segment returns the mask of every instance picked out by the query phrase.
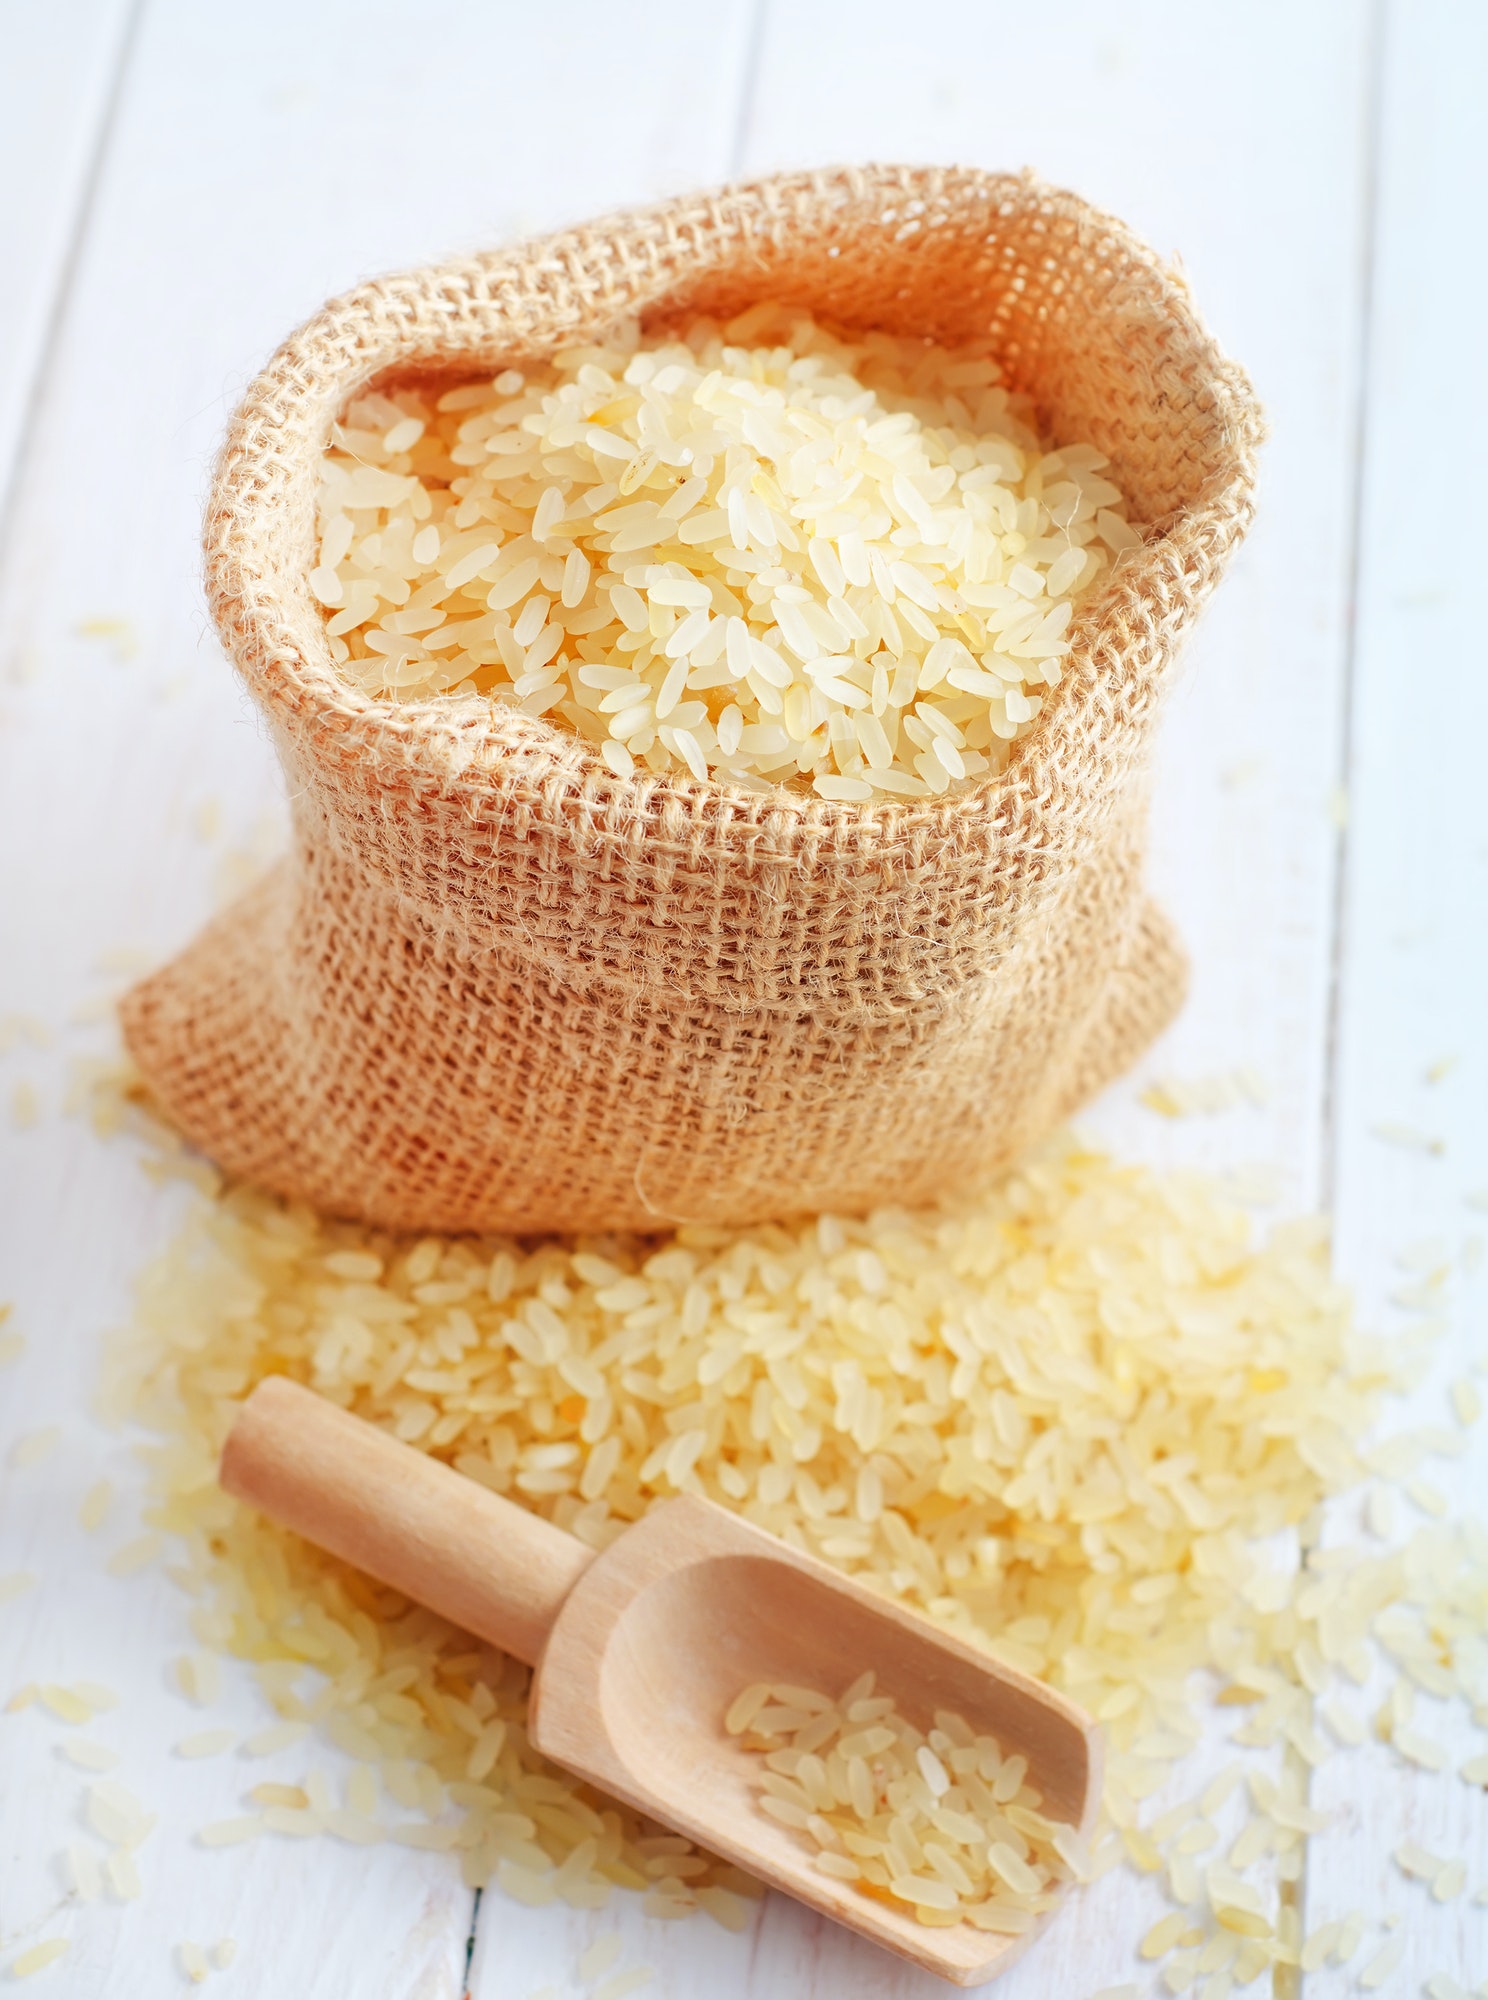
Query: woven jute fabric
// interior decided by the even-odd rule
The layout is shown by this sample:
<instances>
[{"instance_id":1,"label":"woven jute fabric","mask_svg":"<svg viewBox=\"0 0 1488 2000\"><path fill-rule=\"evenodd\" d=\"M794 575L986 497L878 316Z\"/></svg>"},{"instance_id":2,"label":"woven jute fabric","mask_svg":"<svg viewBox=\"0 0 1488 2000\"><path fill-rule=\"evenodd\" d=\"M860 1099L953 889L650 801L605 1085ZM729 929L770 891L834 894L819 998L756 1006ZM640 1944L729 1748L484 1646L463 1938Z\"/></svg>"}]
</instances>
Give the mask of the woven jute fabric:
<instances>
[{"instance_id":1,"label":"woven jute fabric","mask_svg":"<svg viewBox=\"0 0 1488 2000\"><path fill-rule=\"evenodd\" d=\"M287 776L295 833L290 858L123 1003L127 1042L155 1094L184 1132L232 1174L332 1211L403 1229L538 1231L728 1222L930 1199L994 1173L1127 1065L1180 1004L1184 958L1142 886L1147 742L1179 642L1249 521L1259 417L1248 383L1202 329L1183 283L1117 221L1034 179L955 169L868 168L779 177L630 213L527 244L370 283L328 306L278 352L232 421L205 524L209 601L224 644L267 719ZM625 313L653 324L734 313L762 298L809 306L821 318L956 344L986 338L1048 438L1097 445L1145 538L1078 614L1065 675L1003 775L944 801L843 805L784 789L762 796L684 775L617 779L574 733L480 697L380 703L341 679L309 588L316 474L334 416L367 383L419 376L472 377L599 333Z\"/></svg>"}]
</instances>

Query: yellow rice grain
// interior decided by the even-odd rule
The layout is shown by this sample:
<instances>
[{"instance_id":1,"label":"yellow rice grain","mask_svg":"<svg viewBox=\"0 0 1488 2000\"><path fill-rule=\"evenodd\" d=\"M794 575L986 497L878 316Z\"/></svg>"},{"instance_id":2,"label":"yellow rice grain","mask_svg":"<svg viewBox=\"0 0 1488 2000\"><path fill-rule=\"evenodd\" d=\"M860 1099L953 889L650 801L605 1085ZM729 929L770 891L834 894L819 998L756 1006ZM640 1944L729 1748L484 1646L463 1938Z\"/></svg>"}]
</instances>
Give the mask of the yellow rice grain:
<instances>
[{"instance_id":1,"label":"yellow rice grain","mask_svg":"<svg viewBox=\"0 0 1488 2000\"><path fill-rule=\"evenodd\" d=\"M67 1939L50 1939L37 1944L17 1956L11 1963L10 1976L17 1980L26 1978L54 1963L67 1953L70 1947Z\"/></svg>"},{"instance_id":2,"label":"yellow rice grain","mask_svg":"<svg viewBox=\"0 0 1488 2000\"><path fill-rule=\"evenodd\" d=\"M526 1673L226 1499L211 1474L238 1401L267 1370L287 1372L599 1547L675 1490L705 1493L1047 1678L1105 1719L1108 1828L1090 1862L1098 1874L1124 1850L1235 1955L1206 1978L1301 1956L1289 1909L1207 1864L1224 1796L1153 1837L1154 1797L1199 1731L1198 1671L1216 1676L1246 1770L1286 1746L1313 1760L1329 1753L1312 1722L1387 1655L1454 1699L1467 1695L1488 1593L1484 1543L1460 1524L1432 1520L1397 1541L1278 1557L1273 1542L1304 1527L1331 1496L1413 1476L1417 1447L1364 1445L1410 1357L1356 1328L1317 1222L1285 1222L1262 1243L1210 1181L1127 1168L1061 1140L985 1196L932 1211L576 1242L397 1240L234 1189L200 1203L180 1240L145 1276L135 1327L115 1352L114 1402L162 1435L151 1515L205 1590L193 1615L201 1645L251 1658L280 1730L346 1732L406 1814L388 1839L458 1852L464 1875L543 1899L574 1855L562 1892L583 1905L615 1885L642 1889L657 1915L699 1908L702 1890L748 1894L747 1879L681 1844L652 1852L646 1824L540 1764L525 1740ZM1273 1881L1298 1870L1307 1801L1276 1785L1255 1795ZM261 1817L205 1830L208 1844L262 1833ZM768 1705L811 1727L798 1690ZM1412 1732L1411 1711L1392 1694L1388 1729ZM883 1719L870 1711L852 1723L866 1745ZM1015 1934L1025 1915L1009 1905L991 1918Z\"/></svg>"}]
</instances>

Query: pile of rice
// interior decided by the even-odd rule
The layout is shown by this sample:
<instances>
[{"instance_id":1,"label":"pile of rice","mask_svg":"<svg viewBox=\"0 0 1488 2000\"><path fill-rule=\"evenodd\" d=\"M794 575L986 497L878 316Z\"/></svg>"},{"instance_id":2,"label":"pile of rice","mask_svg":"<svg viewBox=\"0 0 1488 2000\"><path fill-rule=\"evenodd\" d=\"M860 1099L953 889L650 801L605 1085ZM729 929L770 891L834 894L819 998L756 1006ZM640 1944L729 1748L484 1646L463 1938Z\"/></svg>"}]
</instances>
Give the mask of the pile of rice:
<instances>
[{"instance_id":1,"label":"pile of rice","mask_svg":"<svg viewBox=\"0 0 1488 2000\"><path fill-rule=\"evenodd\" d=\"M180 1238L145 1276L135 1327L119 1343L112 1403L156 1432L150 1528L178 1540L199 1643L252 1661L288 1740L315 1724L356 1763L342 1798L314 1771L294 1798L244 1812L204 1836L217 1842L288 1830L452 1849L469 1883L495 1881L518 1898L593 1906L618 1885L645 1890L652 1911L747 1921L748 1879L542 1764L524 1733L527 1673L222 1495L215 1461L240 1399L266 1372L285 1372L598 1547L677 1491L702 1493L1051 1681L1099 1718L1107 1735L1106 1826L1074 1872L1095 1877L1123 1861L1159 1877L1174 1907L1142 1943L1174 1994L1200 1979L1210 1999L1278 1967L1371 1950L1367 1974L1390 1961L1363 1912L1338 1912L1308 1941L1288 1890L1323 1819L1307 1805L1307 1768L1372 1732L1427 1769L1450 1762L1420 1706L1448 1700L1488 1713L1488 1534L1439 1519L1396 1541L1380 1502L1394 1483L1431 1508L1422 1461L1459 1452L1480 1405L1471 1382L1457 1384L1455 1421L1365 1445L1386 1393L1419 1372L1427 1334L1378 1342L1356 1329L1318 1221L1287 1221L1257 1243L1247 1217L1205 1179L1128 1167L1061 1140L984 1197L931 1210L643 1238L532 1242L391 1238L238 1188L201 1202ZM1174 1785L1214 1698L1234 1720L1235 1763L1174 1803ZM1323 1544L1323 1501L1370 1490L1359 1537ZM1432 1892L1463 1888L1444 1856ZM1386 1692L1372 1712L1360 1704L1371 1673Z\"/></svg>"},{"instance_id":2,"label":"pile of rice","mask_svg":"<svg viewBox=\"0 0 1488 2000\"><path fill-rule=\"evenodd\" d=\"M613 772L685 770L755 790L804 781L826 799L927 798L998 771L1060 677L1074 607L1121 551L1138 543L1100 452L1080 443L1044 450L987 352L821 326L806 312L765 303L722 326L704 319L680 334L620 326L605 345L577 346L442 394L416 385L360 396L345 412L323 464L313 591L325 609L332 653L355 684L388 700L475 692L566 723L597 748Z\"/></svg>"},{"instance_id":3,"label":"pile of rice","mask_svg":"<svg viewBox=\"0 0 1488 2000\"><path fill-rule=\"evenodd\" d=\"M1027 1758L1005 1754L995 1738L978 1734L954 1711L938 1711L927 1736L900 1714L892 1695L876 1693L876 1674L868 1669L835 1700L812 1688L759 1682L742 1691L725 1716L725 1729L763 1757L760 1809L811 1841L818 1870L869 1894L906 1905L925 1926L968 1924L985 1931L1017 1936L1029 1931L1084 1859L1074 1828L1041 1813L1042 1797L1027 1781Z\"/></svg>"}]
</instances>

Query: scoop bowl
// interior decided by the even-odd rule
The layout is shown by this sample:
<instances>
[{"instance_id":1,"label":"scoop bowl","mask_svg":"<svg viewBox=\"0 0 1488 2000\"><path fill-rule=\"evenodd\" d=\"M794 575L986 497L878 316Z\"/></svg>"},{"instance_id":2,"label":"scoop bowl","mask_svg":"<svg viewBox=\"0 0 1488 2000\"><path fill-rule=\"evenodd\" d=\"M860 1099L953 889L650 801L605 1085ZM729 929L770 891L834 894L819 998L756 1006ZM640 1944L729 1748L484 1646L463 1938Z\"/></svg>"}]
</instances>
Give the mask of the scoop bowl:
<instances>
[{"instance_id":1,"label":"scoop bowl","mask_svg":"<svg viewBox=\"0 0 1488 2000\"><path fill-rule=\"evenodd\" d=\"M269 1377L245 1401L224 1449L219 1477L226 1490L534 1668L528 1733L544 1756L845 1926L960 1987L985 1983L1016 1960L1055 1914L1048 1910L1018 1937L984 1932L966 1923L925 1926L910 1909L820 1872L799 1836L759 1809L760 1758L724 1728L724 1717L743 1688L762 1681L795 1683L835 1695L870 1667L907 1720L928 1731L935 1709L952 1709L1008 1751L1021 1752L1049 1813L1088 1834L1100 1794L1100 1739L1092 1721L1052 1689L703 1498L687 1495L658 1505L599 1552L284 1377Z\"/></svg>"}]
</instances>

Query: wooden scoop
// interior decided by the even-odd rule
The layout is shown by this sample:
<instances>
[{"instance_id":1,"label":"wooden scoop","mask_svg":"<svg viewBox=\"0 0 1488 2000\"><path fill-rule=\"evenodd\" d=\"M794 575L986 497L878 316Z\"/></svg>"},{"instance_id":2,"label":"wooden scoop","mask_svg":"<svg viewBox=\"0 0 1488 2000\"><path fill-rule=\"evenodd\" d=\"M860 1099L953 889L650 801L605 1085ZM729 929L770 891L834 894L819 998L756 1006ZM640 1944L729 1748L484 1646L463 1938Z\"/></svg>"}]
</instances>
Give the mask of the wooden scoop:
<instances>
[{"instance_id":1,"label":"wooden scoop","mask_svg":"<svg viewBox=\"0 0 1488 2000\"><path fill-rule=\"evenodd\" d=\"M926 1729L936 1708L958 1711L973 1728L1024 1754L1048 1811L1088 1832L1099 1799L1100 1747L1093 1723L1053 1691L703 1499L686 1496L658 1505L601 1553L285 1378L269 1377L245 1401L222 1455L221 1485L336 1555L534 1667L529 1728L533 1743L548 1758L803 1902L961 1987L979 1984L1009 1966L1042 1927L1013 1939L959 1925L936 1928L815 1869L806 1842L757 1807L762 1760L724 1732L723 1716L750 1683L782 1680L836 1695L869 1666L907 1719Z\"/></svg>"}]
</instances>

